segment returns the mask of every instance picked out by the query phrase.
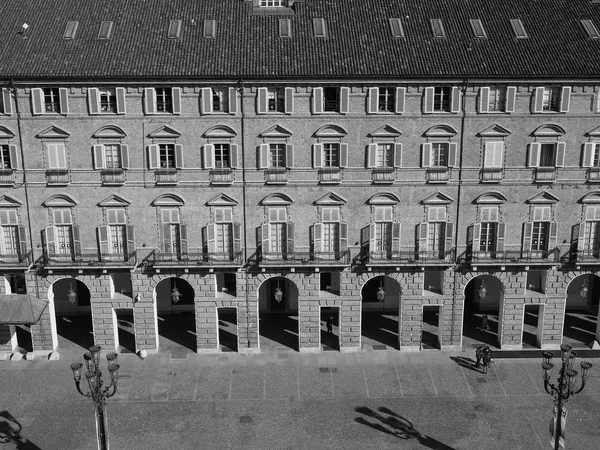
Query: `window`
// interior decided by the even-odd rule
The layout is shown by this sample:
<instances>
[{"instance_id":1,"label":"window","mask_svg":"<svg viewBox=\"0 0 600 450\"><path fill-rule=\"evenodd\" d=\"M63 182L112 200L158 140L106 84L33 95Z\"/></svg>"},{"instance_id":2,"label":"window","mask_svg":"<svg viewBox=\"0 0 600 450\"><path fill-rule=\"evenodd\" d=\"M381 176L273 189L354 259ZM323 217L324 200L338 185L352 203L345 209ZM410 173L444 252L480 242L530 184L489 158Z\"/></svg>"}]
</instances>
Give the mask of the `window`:
<instances>
[{"instance_id":1,"label":"window","mask_svg":"<svg viewBox=\"0 0 600 450\"><path fill-rule=\"evenodd\" d=\"M461 102L461 88L454 86L439 86L435 87L426 87L424 92L423 113L456 113L460 112Z\"/></svg>"},{"instance_id":2,"label":"window","mask_svg":"<svg viewBox=\"0 0 600 450\"><path fill-rule=\"evenodd\" d=\"M583 239L583 245L580 244L579 249L583 251L587 255L591 254L597 257L600 251L600 206L594 206L587 206L585 212L584 234Z\"/></svg>"},{"instance_id":3,"label":"window","mask_svg":"<svg viewBox=\"0 0 600 450\"><path fill-rule=\"evenodd\" d=\"M180 37L182 21L180 20L170 20L169 25L167 37L170 39L179 39Z\"/></svg>"},{"instance_id":4,"label":"window","mask_svg":"<svg viewBox=\"0 0 600 450\"><path fill-rule=\"evenodd\" d=\"M172 93L171 88L157 87L159 88L155 88L156 96L156 111L160 112L173 113L173 104Z\"/></svg>"},{"instance_id":5,"label":"window","mask_svg":"<svg viewBox=\"0 0 600 450\"><path fill-rule=\"evenodd\" d=\"M547 206L543 207L533 207L533 219L531 231L531 251L543 251L548 250L549 246L550 225L551 211L551 207Z\"/></svg>"},{"instance_id":6,"label":"window","mask_svg":"<svg viewBox=\"0 0 600 450\"><path fill-rule=\"evenodd\" d=\"M498 206L493 206L491 207L482 207L480 213L480 224L481 228L480 233L480 239L479 243L480 247L480 251L487 252L492 252L496 251L496 239L498 227Z\"/></svg>"},{"instance_id":7,"label":"window","mask_svg":"<svg viewBox=\"0 0 600 450\"><path fill-rule=\"evenodd\" d=\"M204 38L212 39L216 38L216 22L213 18L213 20L204 20L203 34Z\"/></svg>"},{"instance_id":8,"label":"window","mask_svg":"<svg viewBox=\"0 0 600 450\"><path fill-rule=\"evenodd\" d=\"M324 88L319 87L313 88L312 103L312 109L314 114L331 113L336 113L347 114L349 110L349 98L350 88L346 87L326 87Z\"/></svg>"},{"instance_id":9,"label":"window","mask_svg":"<svg viewBox=\"0 0 600 450\"><path fill-rule=\"evenodd\" d=\"M487 87L481 87L479 92L478 113L511 113L515 111L516 90L517 90L515 86L505 86L494 85Z\"/></svg>"},{"instance_id":10,"label":"window","mask_svg":"<svg viewBox=\"0 0 600 450\"><path fill-rule=\"evenodd\" d=\"M449 143L431 143L431 167L448 167L448 153Z\"/></svg>"},{"instance_id":11,"label":"window","mask_svg":"<svg viewBox=\"0 0 600 450\"><path fill-rule=\"evenodd\" d=\"M380 87L378 97L378 111L383 112L395 112L396 108L396 88L392 87Z\"/></svg>"},{"instance_id":12,"label":"window","mask_svg":"<svg viewBox=\"0 0 600 450\"><path fill-rule=\"evenodd\" d=\"M285 112L285 88L272 88L268 90L268 110L272 112Z\"/></svg>"},{"instance_id":13,"label":"window","mask_svg":"<svg viewBox=\"0 0 600 450\"><path fill-rule=\"evenodd\" d=\"M90 114L98 114L102 113L113 114L125 114L126 110L125 99L125 88L121 87L115 88L96 88L90 87L88 90L88 105Z\"/></svg>"},{"instance_id":14,"label":"window","mask_svg":"<svg viewBox=\"0 0 600 450\"><path fill-rule=\"evenodd\" d=\"M46 143L47 150L48 162L48 169L67 169L66 156L66 152L64 143Z\"/></svg>"},{"instance_id":15,"label":"window","mask_svg":"<svg viewBox=\"0 0 600 450\"><path fill-rule=\"evenodd\" d=\"M377 206L374 208L375 230L375 248L371 251L380 252L386 252L391 249L392 241L392 226L393 208L390 206Z\"/></svg>"},{"instance_id":16,"label":"window","mask_svg":"<svg viewBox=\"0 0 600 450\"><path fill-rule=\"evenodd\" d=\"M324 143L323 146L323 167L339 167L339 149L340 145L335 143Z\"/></svg>"},{"instance_id":17,"label":"window","mask_svg":"<svg viewBox=\"0 0 600 450\"><path fill-rule=\"evenodd\" d=\"M504 142L485 142L484 159L484 168L501 168L503 165L503 158Z\"/></svg>"},{"instance_id":18,"label":"window","mask_svg":"<svg viewBox=\"0 0 600 450\"><path fill-rule=\"evenodd\" d=\"M230 148L229 144L214 144L214 168L230 168L231 166L230 152Z\"/></svg>"},{"instance_id":19,"label":"window","mask_svg":"<svg viewBox=\"0 0 600 450\"><path fill-rule=\"evenodd\" d=\"M434 39L435 38L444 38L446 37L444 28L441 19L430 19L430 23Z\"/></svg>"},{"instance_id":20,"label":"window","mask_svg":"<svg viewBox=\"0 0 600 450\"><path fill-rule=\"evenodd\" d=\"M285 168L286 166L285 162L286 144L269 144L269 149L268 168Z\"/></svg>"},{"instance_id":21,"label":"window","mask_svg":"<svg viewBox=\"0 0 600 450\"><path fill-rule=\"evenodd\" d=\"M57 254L62 255L71 255L73 246L73 230L71 210L69 209L54 209L52 212L52 217L53 223L56 233L55 249Z\"/></svg>"},{"instance_id":22,"label":"window","mask_svg":"<svg viewBox=\"0 0 600 450\"><path fill-rule=\"evenodd\" d=\"M479 38L487 38L487 35L484 28L481 20L479 19L470 19L470 22L474 36L474 37Z\"/></svg>"},{"instance_id":23,"label":"window","mask_svg":"<svg viewBox=\"0 0 600 450\"><path fill-rule=\"evenodd\" d=\"M449 87L434 87L433 104L433 112L451 112L451 93L452 89Z\"/></svg>"},{"instance_id":24,"label":"window","mask_svg":"<svg viewBox=\"0 0 600 450\"><path fill-rule=\"evenodd\" d=\"M287 7L288 5L288 0L260 0L260 6L263 7Z\"/></svg>"},{"instance_id":25,"label":"window","mask_svg":"<svg viewBox=\"0 0 600 450\"><path fill-rule=\"evenodd\" d=\"M59 113L61 112L60 107L60 93L59 88L44 88L43 93L44 107L46 112L54 112Z\"/></svg>"},{"instance_id":26,"label":"window","mask_svg":"<svg viewBox=\"0 0 600 450\"><path fill-rule=\"evenodd\" d=\"M108 249L111 254L123 255L127 253L127 247L126 216L125 209L121 208L115 208L113 209L107 209L106 214L106 220L108 227Z\"/></svg>"},{"instance_id":27,"label":"window","mask_svg":"<svg viewBox=\"0 0 600 450\"><path fill-rule=\"evenodd\" d=\"M446 215L446 207L428 207L428 234L427 251L437 253L443 253L445 249Z\"/></svg>"},{"instance_id":28,"label":"window","mask_svg":"<svg viewBox=\"0 0 600 450\"><path fill-rule=\"evenodd\" d=\"M10 147L9 145L0 145L0 169L12 169L14 168L12 162ZM16 150L15 148L15 152L16 154Z\"/></svg>"},{"instance_id":29,"label":"window","mask_svg":"<svg viewBox=\"0 0 600 450\"><path fill-rule=\"evenodd\" d=\"M394 144L377 144L375 160L375 167L394 167Z\"/></svg>"},{"instance_id":30,"label":"window","mask_svg":"<svg viewBox=\"0 0 600 450\"><path fill-rule=\"evenodd\" d=\"M322 233L321 237L322 241L322 252L329 253L335 253L339 251L339 224L340 220L339 207L323 207L321 212L322 218ZM315 250L319 252L319 249Z\"/></svg>"},{"instance_id":31,"label":"window","mask_svg":"<svg viewBox=\"0 0 600 450\"><path fill-rule=\"evenodd\" d=\"M98 37L98 39L110 39L111 37L113 26L113 22L111 21L102 21Z\"/></svg>"},{"instance_id":32,"label":"window","mask_svg":"<svg viewBox=\"0 0 600 450\"><path fill-rule=\"evenodd\" d=\"M328 34L326 23L324 19L325 18L313 18L313 27L314 37L321 38L326 38Z\"/></svg>"},{"instance_id":33,"label":"window","mask_svg":"<svg viewBox=\"0 0 600 450\"><path fill-rule=\"evenodd\" d=\"M63 38L71 40L75 38L79 24L79 22L77 21L68 21L64 32Z\"/></svg>"},{"instance_id":34,"label":"window","mask_svg":"<svg viewBox=\"0 0 600 450\"><path fill-rule=\"evenodd\" d=\"M504 112L506 104L506 99L507 87L491 86L489 90L488 105L488 111L493 112Z\"/></svg>"},{"instance_id":35,"label":"window","mask_svg":"<svg viewBox=\"0 0 600 450\"><path fill-rule=\"evenodd\" d=\"M398 18L390 18L389 20L391 32L393 37L398 38L404 38L404 32L402 24L400 19Z\"/></svg>"},{"instance_id":36,"label":"window","mask_svg":"<svg viewBox=\"0 0 600 450\"><path fill-rule=\"evenodd\" d=\"M279 35L280 37L291 38L292 36L292 31L291 20L289 19L279 19Z\"/></svg>"},{"instance_id":37,"label":"window","mask_svg":"<svg viewBox=\"0 0 600 450\"><path fill-rule=\"evenodd\" d=\"M287 213L285 207L273 207L268 209L269 229L269 247L268 251L271 253L282 253L287 251Z\"/></svg>"},{"instance_id":38,"label":"window","mask_svg":"<svg viewBox=\"0 0 600 450\"><path fill-rule=\"evenodd\" d=\"M233 237L232 230L233 226L232 211L232 207L219 207L214 209L214 219L216 230L216 253L230 254L233 250Z\"/></svg>"},{"instance_id":39,"label":"window","mask_svg":"<svg viewBox=\"0 0 600 450\"><path fill-rule=\"evenodd\" d=\"M555 155L556 149L555 144L549 143L542 143L540 149L539 167L554 167L556 159L556 153Z\"/></svg>"},{"instance_id":40,"label":"window","mask_svg":"<svg viewBox=\"0 0 600 450\"><path fill-rule=\"evenodd\" d=\"M5 255L16 255L20 254L20 244L17 211L13 209L0 210L0 254Z\"/></svg>"},{"instance_id":41,"label":"window","mask_svg":"<svg viewBox=\"0 0 600 450\"><path fill-rule=\"evenodd\" d=\"M589 38L596 39L600 38L600 34L597 28L592 20L581 20L581 23Z\"/></svg>"},{"instance_id":42,"label":"window","mask_svg":"<svg viewBox=\"0 0 600 450\"><path fill-rule=\"evenodd\" d=\"M583 163L583 167L600 168L600 142L588 142L584 144Z\"/></svg>"},{"instance_id":43,"label":"window","mask_svg":"<svg viewBox=\"0 0 600 450\"><path fill-rule=\"evenodd\" d=\"M181 239L180 226L180 217L178 208L163 208L160 212L162 231L162 241L165 254L166 253L172 253L179 254L181 249L180 246Z\"/></svg>"},{"instance_id":44,"label":"window","mask_svg":"<svg viewBox=\"0 0 600 450\"><path fill-rule=\"evenodd\" d=\"M324 104L323 112L338 112L340 104L340 89L336 87L327 87L323 89L324 101L323 106Z\"/></svg>"},{"instance_id":45,"label":"window","mask_svg":"<svg viewBox=\"0 0 600 450\"><path fill-rule=\"evenodd\" d=\"M117 113L117 99L115 89L99 89L100 111L104 112Z\"/></svg>"},{"instance_id":46,"label":"window","mask_svg":"<svg viewBox=\"0 0 600 450\"><path fill-rule=\"evenodd\" d=\"M32 113L35 115L41 115L49 113L69 114L68 99L68 88L60 88L48 87L46 88L31 88L31 95Z\"/></svg>"},{"instance_id":47,"label":"window","mask_svg":"<svg viewBox=\"0 0 600 450\"><path fill-rule=\"evenodd\" d=\"M550 87L548 88L544 88L543 92L543 96L542 107L543 111L560 111L560 107L561 87Z\"/></svg>"},{"instance_id":48,"label":"window","mask_svg":"<svg viewBox=\"0 0 600 450\"><path fill-rule=\"evenodd\" d=\"M528 38L528 36L526 32L523 24L521 20L519 19L510 19L511 26L515 35L516 39L524 39Z\"/></svg>"},{"instance_id":49,"label":"window","mask_svg":"<svg viewBox=\"0 0 600 450\"><path fill-rule=\"evenodd\" d=\"M221 88L212 88L212 112L219 112L228 113L228 90Z\"/></svg>"},{"instance_id":50,"label":"window","mask_svg":"<svg viewBox=\"0 0 600 450\"><path fill-rule=\"evenodd\" d=\"M172 168L176 167L175 162L175 145L171 144L158 144L159 154L159 168Z\"/></svg>"},{"instance_id":51,"label":"window","mask_svg":"<svg viewBox=\"0 0 600 450\"><path fill-rule=\"evenodd\" d=\"M155 88L144 88L144 96L145 114L152 115L157 113L164 114L181 114L181 87L157 87Z\"/></svg>"},{"instance_id":52,"label":"window","mask_svg":"<svg viewBox=\"0 0 600 450\"><path fill-rule=\"evenodd\" d=\"M121 168L122 166L120 145L116 144L108 144L104 146L105 152L105 168L110 169Z\"/></svg>"},{"instance_id":53,"label":"window","mask_svg":"<svg viewBox=\"0 0 600 450\"><path fill-rule=\"evenodd\" d=\"M537 113L560 112L564 113L569 111L572 86L552 86L550 87L537 87L534 92L534 96L532 104L533 113Z\"/></svg>"},{"instance_id":54,"label":"window","mask_svg":"<svg viewBox=\"0 0 600 450\"><path fill-rule=\"evenodd\" d=\"M530 144L529 153L529 167L562 167L564 164L566 146L566 142L544 143L535 142Z\"/></svg>"}]
</instances>

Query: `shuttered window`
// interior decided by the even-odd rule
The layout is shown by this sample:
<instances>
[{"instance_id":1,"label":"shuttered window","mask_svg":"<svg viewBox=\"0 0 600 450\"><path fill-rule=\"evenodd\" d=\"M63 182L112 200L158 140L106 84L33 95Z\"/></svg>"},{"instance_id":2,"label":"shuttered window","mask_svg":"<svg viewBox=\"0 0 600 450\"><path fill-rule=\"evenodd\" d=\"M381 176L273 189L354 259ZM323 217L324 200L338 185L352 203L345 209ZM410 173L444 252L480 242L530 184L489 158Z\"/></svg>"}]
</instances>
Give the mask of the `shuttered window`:
<instances>
[{"instance_id":1,"label":"shuttered window","mask_svg":"<svg viewBox=\"0 0 600 450\"><path fill-rule=\"evenodd\" d=\"M503 162L504 142L486 142L484 152L484 168L499 168L503 167Z\"/></svg>"}]
</instances>

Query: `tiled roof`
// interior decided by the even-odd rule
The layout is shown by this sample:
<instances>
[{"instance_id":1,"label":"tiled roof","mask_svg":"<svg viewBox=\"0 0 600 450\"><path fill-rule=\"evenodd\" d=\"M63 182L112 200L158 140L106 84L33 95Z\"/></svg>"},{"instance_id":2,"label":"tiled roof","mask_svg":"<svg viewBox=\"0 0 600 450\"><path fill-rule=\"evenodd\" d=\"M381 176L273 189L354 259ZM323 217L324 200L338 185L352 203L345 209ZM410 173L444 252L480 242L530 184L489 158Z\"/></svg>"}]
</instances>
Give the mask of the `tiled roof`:
<instances>
[{"instance_id":1,"label":"tiled roof","mask_svg":"<svg viewBox=\"0 0 600 450\"><path fill-rule=\"evenodd\" d=\"M251 15L248 3L241 0L2 0L0 34L0 78L103 78L206 79L305 77L472 77L575 77L597 77L600 73L600 39L590 39L581 24L580 19L592 19L600 28L600 4L592 4L590 0L313 0L294 3L295 15ZM325 18L328 38L313 38L312 18ZM169 20L182 19L181 40L167 39ZM401 18L406 39L392 37L388 18ZM291 19L293 38L279 38L279 20L282 16ZM528 39L516 39L509 20L517 18L523 21ZM215 19L217 28L215 40L203 38L203 24L206 19ZM441 19L447 38L432 38L430 19ZM469 19L481 19L488 38L474 38ZM102 21L114 21L111 40L97 39ZM62 39L68 21L80 21L74 40ZM24 22L30 26L24 34L18 34Z\"/></svg>"}]
</instances>

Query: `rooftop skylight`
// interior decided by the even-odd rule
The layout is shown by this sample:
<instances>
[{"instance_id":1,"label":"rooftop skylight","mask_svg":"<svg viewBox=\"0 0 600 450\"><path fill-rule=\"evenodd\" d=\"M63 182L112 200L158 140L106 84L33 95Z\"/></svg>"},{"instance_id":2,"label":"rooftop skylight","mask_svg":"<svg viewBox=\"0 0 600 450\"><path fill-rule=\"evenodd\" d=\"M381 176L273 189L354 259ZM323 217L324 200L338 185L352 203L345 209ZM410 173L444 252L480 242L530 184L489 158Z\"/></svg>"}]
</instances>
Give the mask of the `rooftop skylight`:
<instances>
[{"instance_id":1,"label":"rooftop skylight","mask_svg":"<svg viewBox=\"0 0 600 450\"><path fill-rule=\"evenodd\" d=\"M399 38L404 38L404 32L402 24L400 19L398 18L390 18L389 20L391 31L392 37Z\"/></svg>"},{"instance_id":2,"label":"rooftop skylight","mask_svg":"<svg viewBox=\"0 0 600 450\"><path fill-rule=\"evenodd\" d=\"M586 20L581 20L581 22L583 26L589 37L593 39L597 39L600 38L600 34L598 30L592 20Z\"/></svg>"},{"instance_id":3,"label":"rooftop skylight","mask_svg":"<svg viewBox=\"0 0 600 450\"><path fill-rule=\"evenodd\" d=\"M180 37L182 20L170 20L169 25L168 34L168 38L171 39L179 39Z\"/></svg>"},{"instance_id":4,"label":"rooftop skylight","mask_svg":"<svg viewBox=\"0 0 600 450\"><path fill-rule=\"evenodd\" d=\"M214 20L205 20L204 23L204 27L203 32L204 38L216 38L216 21Z\"/></svg>"},{"instance_id":5,"label":"rooftop skylight","mask_svg":"<svg viewBox=\"0 0 600 450\"><path fill-rule=\"evenodd\" d=\"M473 31L474 37L479 38L487 38L487 35L484 28L483 27L482 21L479 19L470 19L470 23Z\"/></svg>"},{"instance_id":6,"label":"rooftop skylight","mask_svg":"<svg viewBox=\"0 0 600 450\"><path fill-rule=\"evenodd\" d=\"M110 39L112 32L113 26L113 22L111 21L102 21L99 34L97 39Z\"/></svg>"},{"instance_id":7,"label":"rooftop skylight","mask_svg":"<svg viewBox=\"0 0 600 450\"><path fill-rule=\"evenodd\" d=\"M441 19L430 19L430 23L433 35L433 37L438 38L445 38L446 36L444 28Z\"/></svg>"},{"instance_id":8,"label":"rooftop skylight","mask_svg":"<svg viewBox=\"0 0 600 450\"><path fill-rule=\"evenodd\" d=\"M511 19L510 22L512 27L515 34L515 37L519 39L524 39L528 38L528 36L526 32L523 24L521 20L519 19Z\"/></svg>"},{"instance_id":9,"label":"rooftop skylight","mask_svg":"<svg viewBox=\"0 0 600 450\"><path fill-rule=\"evenodd\" d=\"M279 19L279 36L281 37L285 37L289 38L292 37L291 20L289 19Z\"/></svg>"},{"instance_id":10,"label":"rooftop skylight","mask_svg":"<svg viewBox=\"0 0 600 450\"><path fill-rule=\"evenodd\" d=\"M78 21L68 21L66 26L65 29L63 37L65 39L73 39L75 38L79 23Z\"/></svg>"},{"instance_id":11,"label":"rooftop skylight","mask_svg":"<svg viewBox=\"0 0 600 450\"><path fill-rule=\"evenodd\" d=\"M313 26L314 36L317 37L327 37L327 29L325 21L323 18L313 18Z\"/></svg>"}]
</instances>

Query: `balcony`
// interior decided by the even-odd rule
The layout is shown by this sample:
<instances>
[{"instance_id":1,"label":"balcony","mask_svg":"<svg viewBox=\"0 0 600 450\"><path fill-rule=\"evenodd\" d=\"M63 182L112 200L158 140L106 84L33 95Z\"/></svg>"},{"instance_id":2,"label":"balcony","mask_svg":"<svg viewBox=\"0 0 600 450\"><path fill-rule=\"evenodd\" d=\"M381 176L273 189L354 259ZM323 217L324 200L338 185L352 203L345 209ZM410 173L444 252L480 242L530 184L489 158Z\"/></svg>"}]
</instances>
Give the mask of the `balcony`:
<instances>
[{"instance_id":1,"label":"balcony","mask_svg":"<svg viewBox=\"0 0 600 450\"><path fill-rule=\"evenodd\" d=\"M266 252L253 255L250 259L251 264L257 264L261 266L342 266L346 266L350 265L350 252L347 250L342 252Z\"/></svg>"},{"instance_id":2,"label":"balcony","mask_svg":"<svg viewBox=\"0 0 600 450\"><path fill-rule=\"evenodd\" d=\"M500 251L478 251L468 253L468 259L473 266L478 265L525 265L533 263L543 264L548 263L554 264L559 262L559 249L547 250L532 250L526 251L522 250L520 246L506 247Z\"/></svg>"},{"instance_id":3,"label":"balcony","mask_svg":"<svg viewBox=\"0 0 600 450\"><path fill-rule=\"evenodd\" d=\"M289 170L285 168L270 168L265 170L264 177L265 175L265 183L270 184L286 184L289 179Z\"/></svg>"},{"instance_id":4,"label":"balcony","mask_svg":"<svg viewBox=\"0 0 600 450\"><path fill-rule=\"evenodd\" d=\"M481 182L496 183L502 181L503 177L503 168L482 168L480 174L480 178Z\"/></svg>"},{"instance_id":5,"label":"balcony","mask_svg":"<svg viewBox=\"0 0 600 450\"><path fill-rule=\"evenodd\" d=\"M175 168L160 168L155 170L155 178L156 184L165 185L176 185L179 181L179 171Z\"/></svg>"},{"instance_id":6,"label":"balcony","mask_svg":"<svg viewBox=\"0 0 600 450\"><path fill-rule=\"evenodd\" d=\"M0 169L0 185L14 185L15 181L14 175L14 171L11 169Z\"/></svg>"},{"instance_id":7,"label":"balcony","mask_svg":"<svg viewBox=\"0 0 600 450\"><path fill-rule=\"evenodd\" d=\"M401 249L397 251L371 251L363 252L362 258L365 265L384 266L452 266L455 262L455 250L418 251L414 248L408 249Z\"/></svg>"},{"instance_id":8,"label":"balcony","mask_svg":"<svg viewBox=\"0 0 600 450\"><path fill-rule=\"evenodd\" d=\"M450 177L450 169L447 167L428 167L426 173L426 181L432 183L445 183L449 181Z\"/></svg>"},{"instance_id":9,"label":"balcony","mask_svg":"<svg viewBox=\"0 0 600 450\"><path fill-rule=\"evenodd\" d=\"M377 168L372 168L372 179L373 183L380 184L394 184L396 177L396 172L395 168L391 167L381 167Z\"/></svg>"},{"instance_id":10,"label":"balcony","mask_svg":"<svg viewBox=\"0 0 600 450\"><path fill-rule=\"evenodd\" d=\"M103 169L101 172L101 180L102 184L107 185L120 185L124 184L126 179L124 170L120 168L112 168L110 169Z\"/></svg>"},{"instance_id":11,"label":"balcony","mask_svg":"<svg viewBox=\"0 0 600 450\"><path fill-rule=\"evenodd\" d=\"M551 183L555 181L557 175L557 171L555 167L536 167L534 173L534 179L536 182L547 183Z\"/></svg>"},{"instance_id":12,"label":"balcony","mask_svg":"<svg viewBox=\"0 0 600 450\"><path fill-rule=\"evenodd\" d=\"M46 171L46 180L47 184L52 185L68 185L70 182L70 174L68 169L50 169Z\"/></svg>"},{"instance_id":13,"label":"balcony","mask_svg":"<svg viewBox=\"0 0 600 450\"><path fill-rule=\"evenodd\" d=\"M39 261L44 266L50 268L63 268L61 269L75 268L80 269L86 267L131 267L137 265L137 257L135 252L128 254L117 253L115 254L102 254L98 252L81 252L83 253L59 254L52 254L44 253Z\"/></svg>"},{"instance_id":14,"label":"balcony","mask_svg":"<svg viewBox=\"0 0 600 450\"><path fill-rule=\"evenodd\" d=\"M243 262L243 256L242 252L232 253L233 252L217 253L205 253L198 249L194 251L183 253L166 253L155 250L146 257L143 262L145 266L159 269L162 268L187 268L198 267L221 266L240 266Z\"/></svg>"},{"instance_id":15,"label":"balcony","mask_svg":"<svg viewBox=\"0 0 600 450\"><path fill-rule=\"evenodd\" d=\"M337 167L324 167L319 169L318 174L318 181L321 183L340 183L342 179L342 172L341 168Z\"/></svg>"},{"instance_id":16,"label":"balcony","mask_svg":"<svg viewBox=\"0 0 600 450\"><path fill-rule=\"evenodd\" d=\"M229 184L233 183L234 179L234 173L233 169L229 168L214 168L210 170L209 175L211 184Z\"/></svg>"},{"instance_id":17,"label":"balcony","mask_svg":"<svg viewBox=\"0 0 600 450\"><path fill-rule=\"evenodd\" d=\"M19 268L28 267L32 262L32 252L28 252L24 254L0 254L0 267L4 270L12 268Z\"/></svg>"},{"instance_id":18,"label":"balcony","mask_svg":"<svg viewBox=\"0 0 600 450\"><path fill-rule=\"evenodd\" d=\"M600 167L590 167L589 169L588 167L587 177L587 181L591 183L599 183L600 181Z\"/></svg>"},{"instance_id":19,"label":"balcony","mask_svg":"<svg viewBox=\"0 0 600 450\"><path fill-rule=\"evenodd\" d=\"M576 250L569 253L568 258L572 263L590 265L600 265L600 249L586 249L584 250Z\"/></svg>"}]
</instances>

